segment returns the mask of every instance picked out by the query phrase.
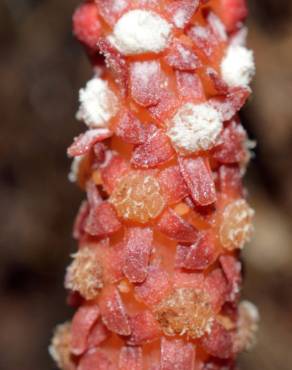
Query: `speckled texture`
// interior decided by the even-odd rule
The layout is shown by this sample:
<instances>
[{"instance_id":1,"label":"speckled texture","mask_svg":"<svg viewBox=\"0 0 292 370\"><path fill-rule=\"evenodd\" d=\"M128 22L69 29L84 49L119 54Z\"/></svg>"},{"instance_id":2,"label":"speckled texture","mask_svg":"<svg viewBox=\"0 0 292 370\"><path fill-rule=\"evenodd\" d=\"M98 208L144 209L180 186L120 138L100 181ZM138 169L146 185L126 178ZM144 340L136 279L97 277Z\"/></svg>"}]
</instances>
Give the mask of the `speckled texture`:
<instances>
[{"instance_id":1,"label":"speckled texture","mask_svg":"<svg viewBox=\"0 0 292 370\"><path fill-rule=\"evenodd\" d=\"M172 370L234 369L238 351L250 346L257 324L257 315L251 315L238 308L242 278L239 250L251 238L253 211L244 198L242 177L250 156L247 136L239 120L238 113L250 94L250 89L239 81L231 86L222 77L220 67L231 39L240 30L245 11L243 2L238 0L231 3L241 11L229 12L230 2L219 1L197 2L192 14L177 26L177 12L182 12L169 1L128 1L117 11L116 3L109 1L104 4L87 3L81 6L74 17L74 33L86 47L98 78L104 81L114 94L107 96L104 119L108 130L105 136L99 132L94 136L87 132L77 137L67 153L72 157L83 156L75 170L75 176L80 186L86 190L87 200L82 204L74 225L74 234L80 249L67 273L66 286L74 290L69 292L70 302L77 308L70 329L65 331L66 339L71 335L69 346L63 345L62 330L57 331L50 349L56 359L65 358L69 364L61 367L65 370L127 369L144 370L149 369ZM109 36L121 17L137 8L156 13L170 25L173 21L172 32L163 48L142 50L136 55L117 48ZM171 134L173 119L182 108L191 107L191 119L187 122L190 140L187 146L178 145L177 136ZM189 9L191 2L185 1L178 6ZM98 48L105 59L104 63L96 56ZM197 125L203 134L198 140L195 131ZM178 124L175 128L183 136L183 129ZM98 44L92 46L93 35ZM90 258L96 259L95 263L88 262ZM139 325L138 316L144 324Z\"/></svg>"}]
</instances>

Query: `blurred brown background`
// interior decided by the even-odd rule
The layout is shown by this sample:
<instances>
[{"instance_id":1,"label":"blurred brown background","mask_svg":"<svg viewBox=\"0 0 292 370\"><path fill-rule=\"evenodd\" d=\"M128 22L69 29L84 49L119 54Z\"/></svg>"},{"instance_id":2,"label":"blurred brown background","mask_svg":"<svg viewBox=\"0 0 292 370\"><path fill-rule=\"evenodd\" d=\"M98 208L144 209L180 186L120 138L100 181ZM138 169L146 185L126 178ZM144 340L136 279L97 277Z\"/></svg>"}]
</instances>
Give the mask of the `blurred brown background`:
<instances>
[{"instance_id":1,"label":"blurred brown background","mask_svg":"<svg viewBox=\"0 0 292 370\"><path fill-rule=\"evenodd\" d=\"M63 1L57 0L0 0L0 93L1 125L0 148L0 202L1 206L0 265L0 370L53 370L54 366L47 354L47 348L52 329L55 324L64 321L70 313L64 302L62 281L69 254L75 247L70 235L72 221L82 195L76 187L67 183L67 175L70 164L65 155L65 148L82 128L74 119L77 103L77 91L91 75L90 69L82 50L71 36L71 15L78 0ZM255 50L258 71L254 86L254 96L243 113L246 126L251 136L259 142L255 159L250 167L247 178L252 205L257 209L256 227L257 231L253 243L246 249L246 281L243 295L254 301L260 308L262 319L258 345L253 352L241 357L241 370L291 370L292 366L292 214L292 83L292 5L290 0L250 0L251 11L249 45Z\"/></svg>"}]
</instances>

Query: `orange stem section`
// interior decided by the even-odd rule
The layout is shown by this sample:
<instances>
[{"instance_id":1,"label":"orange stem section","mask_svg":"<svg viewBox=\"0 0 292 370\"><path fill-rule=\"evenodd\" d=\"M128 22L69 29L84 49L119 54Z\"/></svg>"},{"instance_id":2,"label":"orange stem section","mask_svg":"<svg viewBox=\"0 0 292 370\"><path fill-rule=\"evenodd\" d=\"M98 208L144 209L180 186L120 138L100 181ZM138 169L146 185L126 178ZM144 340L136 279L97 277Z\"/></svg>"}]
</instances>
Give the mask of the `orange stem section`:
<instances>
[{"instance_id":1,"label":"orange stem section","mask_svg":"<svg viewBox=\"0 0 292 370\"><path fill-rule=\"evenodd\" d=\"M74 34L84 46L93 66L94 76L79 93L80 107L76 116L87 125L87 131L76 138L67 153L74 159L69 179L77 182L87 194L74 223L74 236L78 242L78 248L66 273L65 285L69 292L68 302L77 309L71 321L57 327L49 350L62 370L207 370L234 369L237 354L252 345L257 324L257 310L249 301L240 302L241 270L240 251L252 234L253 211L246 200L241 180L250 157L251 144L237 114L250 95L249 83L254 72L252 52L244 46L245 29L243 25L247 12L244 0L96 0L86 2L77 9L73 18Z\"/></svg>"}]
</instances>

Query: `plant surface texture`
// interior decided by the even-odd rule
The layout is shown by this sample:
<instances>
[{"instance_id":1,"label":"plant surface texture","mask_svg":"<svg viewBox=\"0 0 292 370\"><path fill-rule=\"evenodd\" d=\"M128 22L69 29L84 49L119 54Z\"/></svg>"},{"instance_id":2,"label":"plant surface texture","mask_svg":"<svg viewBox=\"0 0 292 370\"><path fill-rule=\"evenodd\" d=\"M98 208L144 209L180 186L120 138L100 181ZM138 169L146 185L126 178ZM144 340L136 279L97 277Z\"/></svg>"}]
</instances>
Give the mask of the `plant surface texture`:
<instances>
[{"instance_id":1,"label":"plant surface texture","mask_svg":"<svg viewBox=\"0 0 292 370\"><path fill-rule=\"evenodd\" d=\"M242 182L253 144L248 138L237 114L252 93L249 86L255 71L252 52L245 47L246 29L243 23L247 15L245 0L98 0L84 2L73 15L73 29L76 37L84 46L93 67L93 76L80 91L77 118L87 126L87 130L76 138L68 150L68 155L74 159L69 179L87 192L75 221L73 234L78 242L78 248L66 272L65 285L69 292L68 303L77 309L72 320L57 327L49 350L58 366L64 370L235 370L238 353L252 346L259 316L256 307L248 301L239 301L242 278L241 250L252 235L254 210L248 204Z\"/></svg>"}]
</instances>

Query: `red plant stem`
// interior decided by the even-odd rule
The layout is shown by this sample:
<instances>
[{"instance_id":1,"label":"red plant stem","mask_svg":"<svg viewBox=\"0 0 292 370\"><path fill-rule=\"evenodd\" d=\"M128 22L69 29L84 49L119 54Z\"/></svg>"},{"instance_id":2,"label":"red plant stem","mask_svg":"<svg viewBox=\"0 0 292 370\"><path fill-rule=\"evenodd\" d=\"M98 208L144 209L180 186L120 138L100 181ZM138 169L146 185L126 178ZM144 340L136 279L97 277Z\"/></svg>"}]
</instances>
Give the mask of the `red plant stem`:
<instances>
[{"instance_id":1,"label":"red plant stem","mask_svg":"<svg viewBox=\"0 0 292 370\"><path fill-rule=\"evenodd\" d=\"M87 131L76 138L68 150L69 156L74 158L70 179L77 182L87 195L79 210L74 227L74 236L78 241L78 248L66 273L65 285L69 290L69 303L77 309L72 321L57 327L50 350L59 367L65 370L181 370L234 369L237 354L253 345L258 316L255 306L246 301L240 302L240 289L242 284L240 251L251 236L253 211L245 199L242 177L250 157L250 142L237 114L251 93L249 85L254 73L253 54L245 46L245 29L243 25L247 12L244 0L142 0L97 0L86 2L78 8L73 17L74 34L85 47L93 66L94 76L80 92L80 107L76 116L88 126Z\"/></svg>"}]
</instances>

